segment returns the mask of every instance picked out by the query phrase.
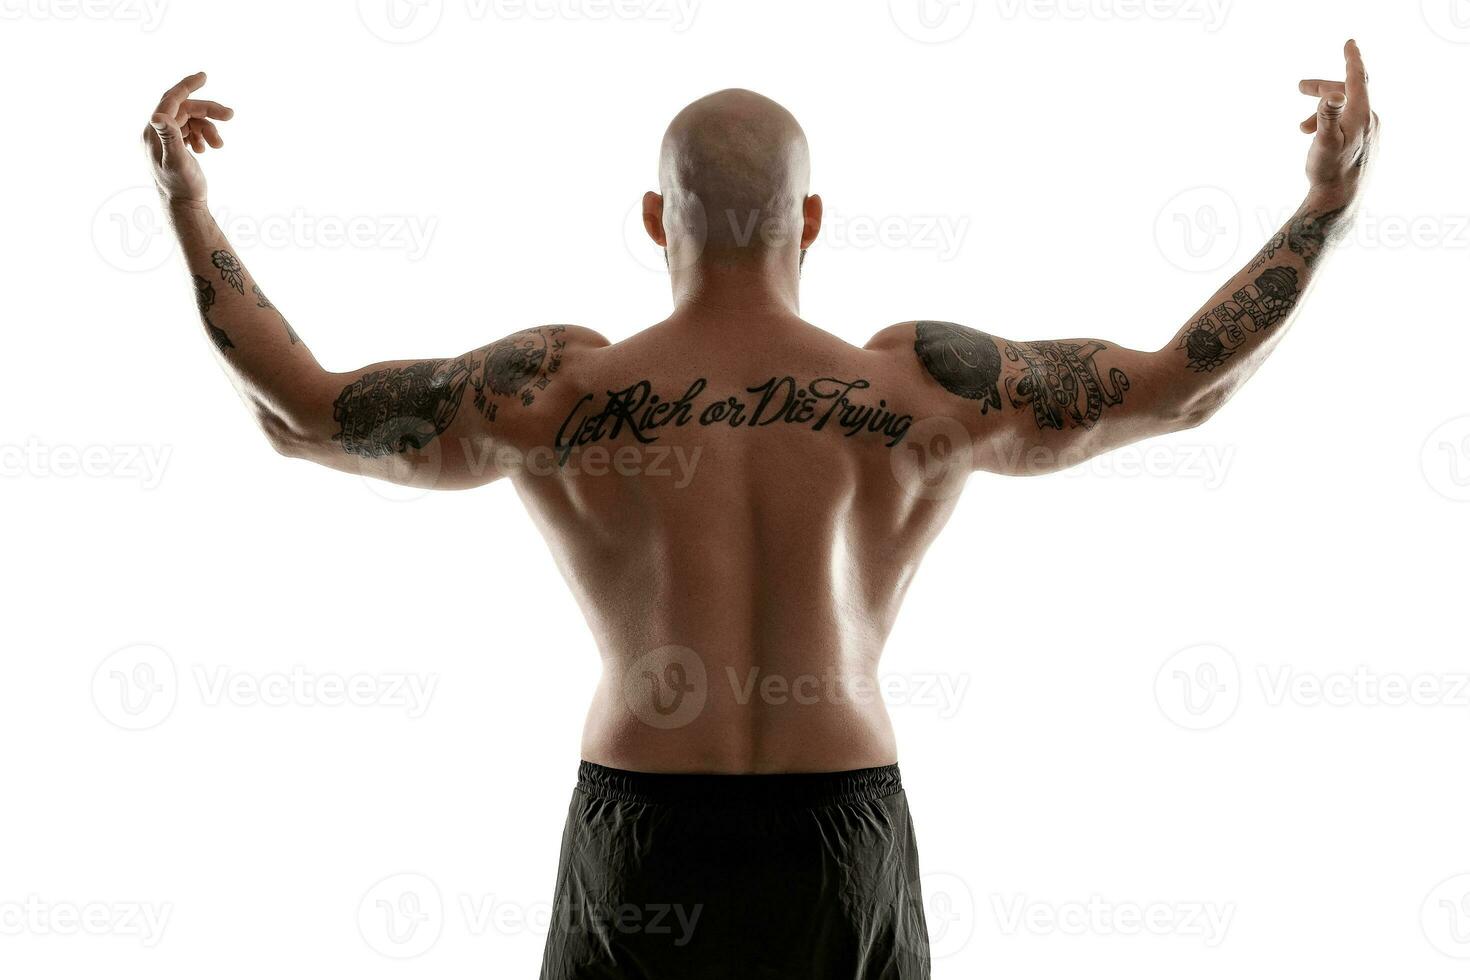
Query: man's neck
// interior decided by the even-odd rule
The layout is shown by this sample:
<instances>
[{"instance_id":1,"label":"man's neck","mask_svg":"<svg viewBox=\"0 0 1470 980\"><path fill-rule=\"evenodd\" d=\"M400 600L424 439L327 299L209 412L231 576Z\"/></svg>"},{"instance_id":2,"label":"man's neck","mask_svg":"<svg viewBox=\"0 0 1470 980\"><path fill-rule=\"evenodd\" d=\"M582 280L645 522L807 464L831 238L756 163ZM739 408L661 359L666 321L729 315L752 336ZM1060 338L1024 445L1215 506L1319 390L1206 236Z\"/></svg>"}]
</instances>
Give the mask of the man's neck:
<instances>
[{"instance_id":1,"label":"man's neck","mask_svg":"<svg viewBox=\"0 0 1470 980\"><path fill-rule=\"evenodd\" d=\"M729 261L702 259L683 269L671 268L675 314L724 315L799 316L799 256L782 254Z\"/></svg>"}]
</instances>

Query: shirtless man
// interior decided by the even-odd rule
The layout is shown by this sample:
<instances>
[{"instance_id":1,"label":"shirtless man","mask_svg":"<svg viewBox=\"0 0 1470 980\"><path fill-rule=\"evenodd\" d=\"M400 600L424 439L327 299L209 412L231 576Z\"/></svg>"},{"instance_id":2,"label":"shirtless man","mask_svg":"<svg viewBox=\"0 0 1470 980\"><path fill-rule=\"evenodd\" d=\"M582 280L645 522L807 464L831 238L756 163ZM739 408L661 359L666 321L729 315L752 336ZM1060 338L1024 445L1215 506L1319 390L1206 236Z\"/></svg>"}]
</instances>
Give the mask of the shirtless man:
<instances>
[{"instance_id":1,"label":"shirtless man","mask_svg":"<svg viewBox=\"0 0 1470 980\"><path fill-rule=\"evenodd\" d=\"M271 444L283 454L391 481L456 489L511 478L580 603L602 656L603 674L585 725L580 775L568 818L542 978L916 978L930 975L916 855L889 719L875 689L879 658L909 581L973 468L1023 475L1056 469L1132 442L1201 424L1245 381L1279 341L1356 202L1376 130L1357 44L1346 44L1346 81L1303 80L1300 91L1315 98L1306 200L1284 228L1158 351L1133 351L1099 339L1008 340L947 321L891 325L858 349L798 317L800 261L822 226L822 201L808 192L808 146L793 116L751 91L727 90L699 99L674 118L663 140L658 192L644 195L643 224L668 258L675 308L667 320L615 343L580 325L531 326L460 357L380 363L342 374L324 371L258 286L211 217L197 154L222 145L215 123L233 111L192 96L206 78L196 73L166 92L143 136L190 274L207 338ZM820 678L826 691L765 698L749 678ZM669 479L670 459L680 460L688 478Z\"/></svg>"}]
</instances>

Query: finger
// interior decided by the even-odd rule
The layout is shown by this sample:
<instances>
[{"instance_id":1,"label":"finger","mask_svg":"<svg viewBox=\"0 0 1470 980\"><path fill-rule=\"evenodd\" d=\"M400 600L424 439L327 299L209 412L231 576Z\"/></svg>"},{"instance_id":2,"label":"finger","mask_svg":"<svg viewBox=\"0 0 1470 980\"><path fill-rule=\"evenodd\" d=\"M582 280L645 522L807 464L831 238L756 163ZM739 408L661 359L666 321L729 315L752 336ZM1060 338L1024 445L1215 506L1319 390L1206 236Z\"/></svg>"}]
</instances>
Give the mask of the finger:
<instances>
[{"instance_id":1,"label":"finger","mask_svg":"<svg viewBox=\"0 0 1470 980\"><path fill-rule=\"evenodd\" d=\"M223 141L217 128L214 123L206 120L196 120L195 124L198 128L199 133L210 147L217 149L223 147Z\"/></svg>"},{"instance_id":2,"label":"finger","mask_svg":"<svg viewBox=\"0 0 1470 980\"><path fill-rule=\"evenodd\" d=\"M181 152L184 140L183 134L170 115L163 113L155 113L150 119L150 125L156 137L161 150L161 160L166 166L172 157Z\"/></svg>"},{"instance_id":3,"label":"finger","mask_svg":"<svg viewBox=\"0 0 1470 980\"><path fill-rule=\"evenodd\" d=\"M196 154L203 154L206 150L206 145L201 134L198 130L192 130L185 135L186 141Z\"/></svg>"},{"instance_id":4,"label":"finger","mask_svg":"<svg viewBox=\"0 0 1470 980\"><path fill-rule=\"evenodd\" d=\"M1341 120L1346 103L1346 97L1340 93L1329 93L1320 103L1317 115L1317 135L1319 139L1339 140L1343 138Z\"/></svg>"},{"instance_id":5,"label":"finger","mask_svg":"<svg viewBox=\"0 0 1470 980\"><path fill-rule=\"evenodd\" d=\"M1316 112L1302 122L1299 127L1302 132L1309 134L1315 133L1318 127L1318 118Z\"/></svg>"},{"instance_id":6,"label":"finger","mask_svg":"<svg viewBox=\"0 0 1470 980\"><path fill-rule=\"evenodd\" d=\"M232 118L234 114L234 110L214 101L189 99L183 102L176 114L176 118L208 118L226 121Z\"/></svg>"},{"instance_id":7,"label":"finger","mask_svg":"<svg viewBox=\"0 0 1470 980\"><path fill-rule=\"evenodd\" d=\"M1369 107L1367 84L1367 74L1360 50L1355 40L1350 40L1345 44L1346 74L1345 91L1349 103L1355 116L1366 120Z\"/></svg>"},{"instance_id":8,"label":"finger","mask_svg":"<svg viewBox=\"0 0 1470 980\"><path fill-rule=\"evenodd\" d=\"M1316 79L1304 79L1299 82L1299 91L1303 94L1316 97L1321 97L1333 91L1340 92L1345 92L1345 82Z\"/></svg>"},{"instance_id":9,"label":"finger","mask_svg":"<svg viewBox=\"0 0 1470 980\"><path fill-rule=\"evenodd\" d=\"M189 94L202 87L206 80L206 74L202 71L186 77L163 94L156 111L166 113L172 116L176 115L179 107Z\"/></svg>"}]
</instances>

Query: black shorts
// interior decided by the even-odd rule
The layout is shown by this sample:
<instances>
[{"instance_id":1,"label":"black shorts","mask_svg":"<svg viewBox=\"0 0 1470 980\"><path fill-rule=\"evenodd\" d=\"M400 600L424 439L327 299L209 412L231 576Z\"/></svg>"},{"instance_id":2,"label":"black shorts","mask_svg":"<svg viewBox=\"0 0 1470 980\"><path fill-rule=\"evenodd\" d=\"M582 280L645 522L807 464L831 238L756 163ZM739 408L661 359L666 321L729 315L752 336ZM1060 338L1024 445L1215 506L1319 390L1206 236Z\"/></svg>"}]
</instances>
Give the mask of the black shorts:
<instances>
[{"instance_id":1,"label":"black shorts","mask_svg":"<svg viewBox=\"0 0 1470 980\"><path fill-rule=\"evenodd\" d=\"M837 773L762 775L675 775L626 772L582 762L566 826L541 980L750 980L812 978L827 980L918 980L931 976L913 828L896 766Z\"/></svg>"}]
</instances>

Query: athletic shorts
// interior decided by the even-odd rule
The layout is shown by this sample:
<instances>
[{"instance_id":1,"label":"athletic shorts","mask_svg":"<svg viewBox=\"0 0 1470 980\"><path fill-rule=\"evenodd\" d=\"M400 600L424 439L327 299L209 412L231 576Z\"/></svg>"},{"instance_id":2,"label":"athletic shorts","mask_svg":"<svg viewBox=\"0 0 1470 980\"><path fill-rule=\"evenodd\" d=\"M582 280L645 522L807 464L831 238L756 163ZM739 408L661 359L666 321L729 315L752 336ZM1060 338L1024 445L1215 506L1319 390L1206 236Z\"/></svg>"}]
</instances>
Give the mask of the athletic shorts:
<instances>
[{"instance_id":1,"label":"athletic shorts","mask_svg":"<svg viewBox=\"0 0 1470 980\"><path fill-rule=\"evenodd\" d=\"M541 980L810 980L917 980L930 977L927 933L918 878L918 851L897 766L833 773L762 775L681 775L626 772L582 762L564 835Z\"/></svg>"}]
</instances>

